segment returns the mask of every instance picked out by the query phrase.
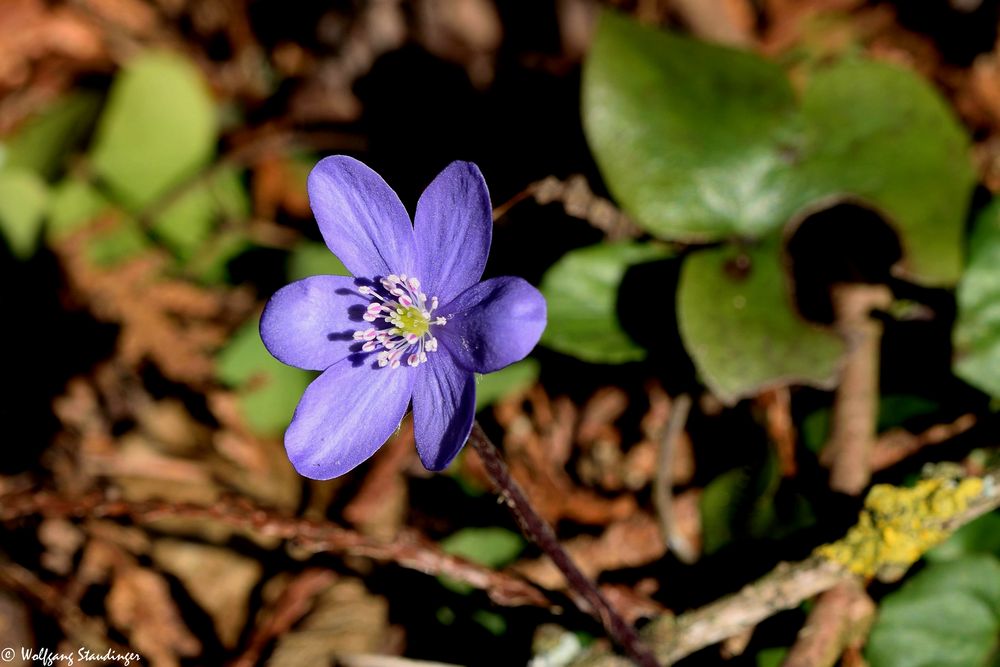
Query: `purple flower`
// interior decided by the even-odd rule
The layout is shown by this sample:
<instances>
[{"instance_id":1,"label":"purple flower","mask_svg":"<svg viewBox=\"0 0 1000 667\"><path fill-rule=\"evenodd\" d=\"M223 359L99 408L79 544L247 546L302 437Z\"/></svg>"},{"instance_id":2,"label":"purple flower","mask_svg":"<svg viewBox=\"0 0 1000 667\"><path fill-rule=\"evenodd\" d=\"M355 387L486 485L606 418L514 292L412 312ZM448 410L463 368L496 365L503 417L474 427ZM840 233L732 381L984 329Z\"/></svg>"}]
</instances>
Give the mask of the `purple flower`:
<instances>
[{"instance_id":1,"label":"purple flower","mask_svg":"<svg viewBox=\"0 0 1000 667\"><path fill-rule=\"evenodd\" d=\"M472 163L454 162L438 175L419 198L413 224L395 192L371 168L348 156L333 156L320 161L307 179L310 202L327 246L355 276L313 276L285 286L272 296L261 315L260 333L266 348L281 362L304 369L324 371L306 390L285 433L286 451L295 468L306 477L324 480L346 473L373 455L398 427L412 398L416 447L427 470L446 468L467 440L475 415L475 373L490 373L525 357L536 344L546 324L546 305L541 293L521 278L501 277L480 282L492 238L492 211L488 190L479 169Z\"/></svg>"}]
</instances>

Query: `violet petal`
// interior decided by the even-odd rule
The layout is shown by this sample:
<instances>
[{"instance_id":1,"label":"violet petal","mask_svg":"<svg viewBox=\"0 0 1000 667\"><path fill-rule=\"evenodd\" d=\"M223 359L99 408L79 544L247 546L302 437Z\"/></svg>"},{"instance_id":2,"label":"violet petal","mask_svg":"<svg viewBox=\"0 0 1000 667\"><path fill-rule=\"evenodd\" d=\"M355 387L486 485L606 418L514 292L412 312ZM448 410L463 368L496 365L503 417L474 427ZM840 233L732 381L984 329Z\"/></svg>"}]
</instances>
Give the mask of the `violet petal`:
<instances>
[{"instance_id":1,"label":"violet petal","mask_svg":"<svg viewBox=\"0 0 1000 667\"><path fill-rule=\"evenodd\" d=\"M455 161L444 169L424 191L418 202L414 218L415 237L422 264L418 275L423 284L422 290L431 296L438 296L442 304L446 303L479 281L486 264L492 237L492 208L486 183L478 167L473 163Z\"/></svg>"},{"instance_id":2,"label":"violet petal","mask_svg":"<svg viewBox=\"0 0 1000 667\"><path fill-rule=\"evenodd\" d=\"M352 335L355 330L367 328L367 323L360 319L369 301L358 293L354 277L320 275L297 281L282 288L271 297L264 309L260 323L260 334L265 346L274 357L286 364L308 370L324 370L349 355L351 346L355 344Z\"/></svg>"},{"instance_id":3,"label":"violet petal","mask_svg":"<svg viewBox=\"0 0 1000 667\"><path fill-rule=\"evenodd\" d=\"M419 365L413 394L414 432L417 451L425 468L432 471L442 471L455 457L467 440L475 417L475 378L472 372L458 366L443 344L437 352L431 353L427 362Z\"/></svg>"},{"instance_id":4,"label":"violet petal","mask_svg":"<svg viewBox=\"0 0 1000 667\"><path fill-rule=\"evenodd\" d=\"M541 293L523 279L515 277L497 277L477 284L465 291L449 304L441 308L441 312L447 319L447 323L434 329L435 334L443 340L460 365L467 369L480 373L493 372L525 357L537 343L546 325L546 302Z\"/></svg>"},{"instance_id":5,"label":"violet petal","mask_svg":"<svg viewBox=\"0 0 1000 667\"><path fill-rule=\"evenodd\" d=\"M322 159L310 173L307 186L311 207L327 246L355 276L368 278L404 273L413 275L417 267L416 248L409 216L396 194L378 174L362 163L350 157L339 155Z\"/></svg>"},{"instance_id":6,"label":"violet petal","mask_svg":"<svg viewBox=\"0 0 1000 667\"><path fill-rule=\"evenodd\" d=\"M346 473L372 456L400 425L410 399L416 374L409 369L373 369L371 357L359 360L353 356L344 359L329 368L308 386L299 403L285 435L285 447L290 460L299 474L314 479L329 479Z\"/></svg>"}]
</instances>

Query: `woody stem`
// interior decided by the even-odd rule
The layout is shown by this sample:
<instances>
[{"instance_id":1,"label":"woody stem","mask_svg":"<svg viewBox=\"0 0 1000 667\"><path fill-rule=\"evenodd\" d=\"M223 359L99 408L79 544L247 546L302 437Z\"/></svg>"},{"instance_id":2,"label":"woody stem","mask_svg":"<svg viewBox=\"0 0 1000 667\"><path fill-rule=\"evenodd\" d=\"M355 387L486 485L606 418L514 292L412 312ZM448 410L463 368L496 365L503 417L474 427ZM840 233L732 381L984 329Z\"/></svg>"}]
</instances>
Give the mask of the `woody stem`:
<instances>
[{"instance_id":1,"label":"woody stem","mask_svg":"<svg viewBox=\"0 0 1000 667\"><path fill-rule=\"evenodd\" d=\"M659 667L659 663L648 648L641 641L635 629L622 618L596 586L595 582L585 575L562 547L551 525L537 513L520 486L513 478L498 449L476 421L473 427L469 441L480 457L488 474L517 521L523 533L543 550L562 573L573 591L578 605L601 623L610 637L621 646L633 661L642 667Z\"/></svg>"}]
</instances>

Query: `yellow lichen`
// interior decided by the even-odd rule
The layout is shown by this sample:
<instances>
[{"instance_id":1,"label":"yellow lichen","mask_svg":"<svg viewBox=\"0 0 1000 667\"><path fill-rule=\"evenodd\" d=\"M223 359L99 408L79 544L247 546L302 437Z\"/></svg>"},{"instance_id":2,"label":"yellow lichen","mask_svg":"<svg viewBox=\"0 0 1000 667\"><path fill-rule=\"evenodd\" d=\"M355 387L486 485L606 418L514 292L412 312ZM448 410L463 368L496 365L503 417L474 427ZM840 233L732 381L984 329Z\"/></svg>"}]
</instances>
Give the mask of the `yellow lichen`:
<instances>
[{"instance_id":1,"label":"yellow lichen","mask_svg":"<svg viewBox=\"0 0 1000 667\"><path fill-rule=\"evenodd\" d=\"M881 485L874 486L867 496L857 524L839 541L816 548L816 554L840 564L857 574L868 578L885 573L902 573L929 549L945 540L949 534L944 525L968 507L969 501L982 493L983 479L972 477L957 481L952 479L932 478L923 480L910 488Z\"/></svg>"}]
</instances>

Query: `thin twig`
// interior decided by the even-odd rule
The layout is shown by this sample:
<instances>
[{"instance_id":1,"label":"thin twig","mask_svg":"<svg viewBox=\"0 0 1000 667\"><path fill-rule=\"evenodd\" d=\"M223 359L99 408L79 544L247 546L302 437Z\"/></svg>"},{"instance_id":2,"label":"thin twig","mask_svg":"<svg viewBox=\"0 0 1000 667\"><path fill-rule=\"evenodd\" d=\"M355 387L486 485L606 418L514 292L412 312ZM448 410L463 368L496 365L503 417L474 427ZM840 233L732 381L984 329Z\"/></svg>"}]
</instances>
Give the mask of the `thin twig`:
<instances>
[{"instance_id":1,"label":"thin twig","mask_svg":"<svg viewBox=\"0 0 1000 667\"><path fill-rule=\"evenodd\" d=\"M617 240L640 237L643 231L609 200L593 193L585 177L576 173L563 180L550 176L531 183L512 197L494 209L493 217L494 221L502 217L513 207L523 201L532 199L540 205L560 203L567 215L584 220L604 233L609 240Z\"/></svg>"},{"instance_id":2,"label":"thin twig","mask_svg":"<svg viewBox=\"0 0 1000 667\"><path fill-rule=\"evenodd\" d=\"M154 501L132 502L108 499L100 492L72 498L46 492L0 497L0 522L12 522L29 516L107 518L126 517L138 524L145 525L166 519L184 518L209 520L263 537L275 537L289 541L305 551L361 556L434 575L444 575L485 591L495 603L507 606L530 605L546 607L553 606L541 590L516 575L492 570L458 557L446 554L415 531L405 530L390 541L378 540L328 522L288 516L243 502L225 499L211 506Z\"/></svg>"},{"instance_id":3,"label":"thin twig","mask_svg":"<svg viewBox=\"0 0 1000 667\"><path fill-rule=\"evenodd\" d=\"M519 485L514 479L496 447L476 421L469 441L482 460L484 467L525 534L536 543L552 560L566 578L570 588L586 606L588 611L602 624L612 639L621 646L634 661L643 667L659 667L655 657L641 641L634 628L627 623L608 602L592 580L586 577L562 547L553 529L535 510Z\"/></svg>"},{"instance_id":4,"label":"thin twig","mask_svg":"<svg viewBox=\"0 0 1000 667\"><path fill-rule=\"evenodd\" d=\"M850 348L845 357L840 383L835 394L830 435L822 454L822 462L830 468L830 486L833 490L852 495L859 495L869 483L871 472L870 459L876 436L876 420L878 408L879 365L882 324L871 317L871 310L887 308L893 296L885 285L850 285L836 285L833 290L833 300L838 329L847 340Z\"/></svg>"},{"instance_id":5,"label":"thin twig","mask_svg":"<svg viewBox=\"0 0 1000 667\"><path fill-rule=\"evenodd\" d=\"M692 400L688 394L682 394L674 400L660 444L657 469L654 485L654 498L660 526L665 542L678 559L685 563L693 563L698 557L697 552L684 535L677 530L674 520L673 471L677 442L684 431Z\"/></svg>"},{"instance_id":6,"label":"thin twig","mask_svg":"<svg viewBox=\"0 0 1000 667\"><path fill-rule=\"evenodd\" d=\"M871 452L871 470L875 472L886 469L912 455L924 447L944 443L971 429L978 422L975 414L967 413L946 424L937 424L920 433L915 434L901 428L894 428L880 435Z\"/></svg>"},{"instance_id":7,"label":"thin twig","mask_svg":"<svg viewBox=\"0 0 1000 667\"><path fill-rule=\"evenodd\" d=\"M848 647L862 644L867 636L875 616L876 609L875 604L865 591L861 582L855 579L848 579L819 595L812 610L784 662L782 667L832 667Z\"/></svg>"}]
</instances>

